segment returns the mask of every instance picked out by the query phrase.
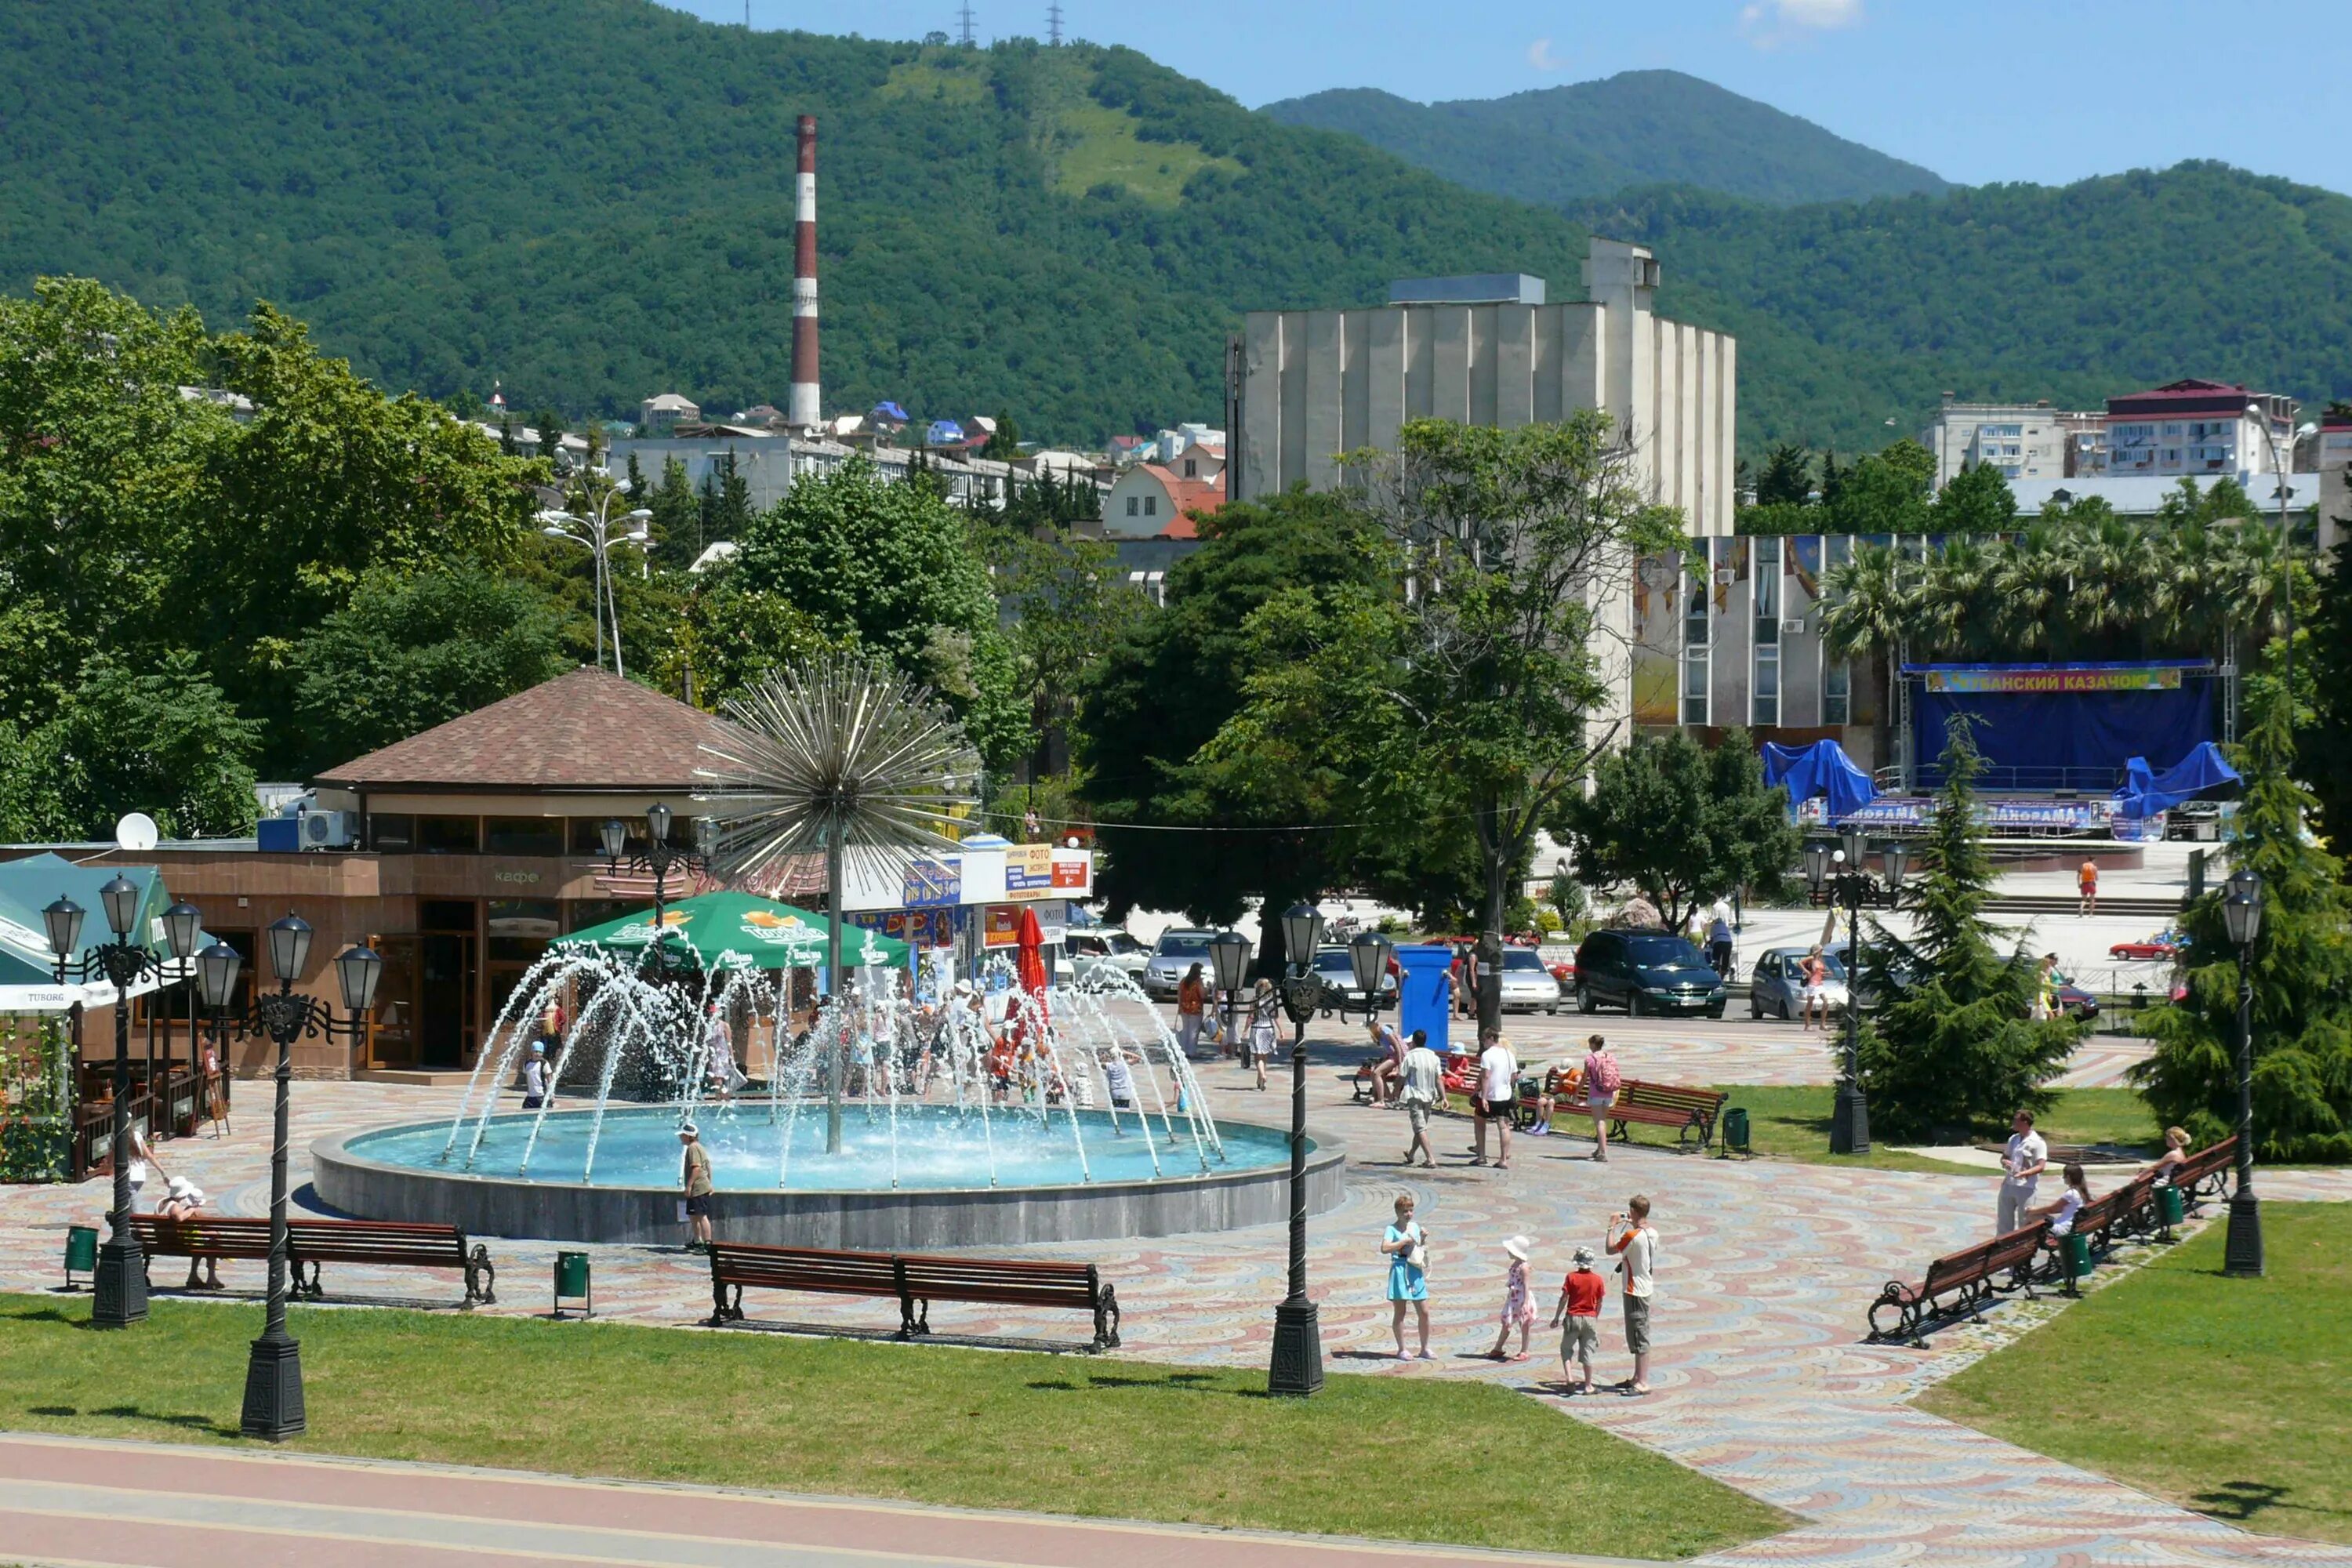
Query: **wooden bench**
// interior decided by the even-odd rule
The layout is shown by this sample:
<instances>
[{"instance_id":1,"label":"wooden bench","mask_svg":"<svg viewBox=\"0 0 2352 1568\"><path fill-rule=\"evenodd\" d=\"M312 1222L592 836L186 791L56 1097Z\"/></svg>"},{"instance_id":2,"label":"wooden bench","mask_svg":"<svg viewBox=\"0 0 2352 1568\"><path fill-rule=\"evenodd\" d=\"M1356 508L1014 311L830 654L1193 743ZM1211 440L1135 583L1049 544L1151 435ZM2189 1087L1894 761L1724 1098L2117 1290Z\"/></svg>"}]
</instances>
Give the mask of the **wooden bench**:
<instances>
[{"instance_id":1,"label":"wooden bench","mask_svg":"<svg viewBox=\"0 0 2352 1568\"><path fill-rule=\"evenodd\" d=\"M2176 1169L2173 1184L2182 1189L2186 1206L2193 1206L2206 1197L2220 1197L2225 1194L2234 1170L2238 1140L2234 1134L2185 1158Z\"/></svg>"},{"instance_id":2,"label":"wooden bench","mask_svg":"<svg viewBox=\"0 0 2352 1568\"><path fill-rule=\"evenodd\" d=\"M1701 1150L1709 1145L1727 1095L1713 1090L1634 1079L1621 1079L1615 1100L1609 1110L1612 1136L1624 1138L1629 1123L1642 1123L1675 1129L1678 1147L1684 1146L1690 1134L1696 1131ZM1562 1095L1568 1074L1556 1068L1546 1073L1543 1093L1554 1097L1554 1114L1591 1118L1593 1111L1580 1085L1576 1098ZM1532 1121L1538 1110L1523 1092L1518 1120L1523 1126Z\"/></svg>"},{"instance_id":3,"label":"wooden bench","mask_svg":"<svg viewBox=\"0 0 2352 1568\"><path fill-rule=\"evenodd\" d=\"M1118 1347L1120 1313L1113 1288L1101 1281L1096 1266L1045 1260L1012 1260L855 1252L715 1242L710 1248L714 1309L710 1327L744 1322L740 1296L745 1288L784 1289L898 1300L901 1312L900 1339L929 1334L929 1306L934 1300L1060 1308L1091 1312L1095 1327L1091 1350Z\"/></svg>"},{"instance_id":4,"label":"wooden bench","mask_svg":"<svg viewBox=\"0 0 2352 1568\"><path fill-rule=\"evenodd\" d=\"M2032 1269L2049 1229L2046 1218L2020 1229L1933 1260L1917 1285L1890 1279L1868 1310L1871 1343L1904 1337L1923 1344L1918 1330L1934 1318L1965 1312L1974 1316L1999 1290L2022 1286L2032 1298ZM1893 1326L1881 1323L1882 1313L1895 1313ZM1996 1284L1996 1276L2009 1274L2011 1285Z\"/></svg>"},{"instance_id":5,"label":"wooden bench","mask_svg":"<svg viewBox=\"0 0 2352 1568\"><path fill-rule=\"evenodd\" d=\"M290 1293L322 1300L320 1269L323 1262L460 1270L465 1278L464 1305L494 1304L495 1268L483 1244L469 1242L462 1231L448 1226L364 1220L296 1219L288 1221ZM133 1215L132 1227L146 1255L268 1261L270 1224L267 1219L202 1216L178 1221L159 1215Z\"/></svg>"},{"instance_id":6,"label":"wooden bench","mask_svg":"<svg viewBox=\"0 0 2352 1568\"><path fill-rule=\"evenodd\" d=\"M2093 1262L2108 1255L2118 1237L2137 1224L2140 1214L2150 1202L2153 1177L2144 1174L2084 1204L2075 1213L2071 1233L2084 1237ZM2059 1284L2067 1295L2078 1294L2074 1278L2067 1269L2063 1237L2053 1228L2043 1238L2048 1258L2042 1278Z\"/></svg>"}]
</instances>

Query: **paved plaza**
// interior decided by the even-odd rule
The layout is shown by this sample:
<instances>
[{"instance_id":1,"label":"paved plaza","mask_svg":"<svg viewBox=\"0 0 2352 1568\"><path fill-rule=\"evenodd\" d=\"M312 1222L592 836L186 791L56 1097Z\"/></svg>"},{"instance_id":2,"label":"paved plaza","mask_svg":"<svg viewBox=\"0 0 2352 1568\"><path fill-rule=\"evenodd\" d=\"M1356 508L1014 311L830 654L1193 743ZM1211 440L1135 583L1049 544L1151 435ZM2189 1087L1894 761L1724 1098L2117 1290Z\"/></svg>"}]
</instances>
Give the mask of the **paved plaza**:
<instances>
[{"instance_id":1,"label":"paved plaza","mask_svg":"<svg viewBox=\"0 0 2352 1568\"><path fill-rule=\"evenodd\" d=\"M1799 1527L1709 1562L2011 1564L2263 1563L2352 1568L2352 1549L2254 1536L1913 1409L1913 1395L2057 1310L2014 1300L1919 1349L1863 1343L1865 1308L1880 1284L1990 1230L1995 1193L1989 1179L1723 1159L1636 1145L1597 1165L1580 1137L1517 1140L1507 1173L1466 1164L1467 1120L1447 1119L1435 1131L1444 1168L1406 1172L1401 1115L1351 1104L1334 1068L1356 1056L1355 1032L1318 1025L1309 1096L1313 1133L1349 1147L1352 1176L1345 1206L1314 1221L1310 1267L1332 1370L1385 1376L1492 1379L1674 1458L1801 1518ZM1604 1223L1635 1190L1650 1195L1661 1239L1652 1397L1560 1396L1546 1335L1524 1365L1485 1361L1502 1290L1503 1237L1532 1237L1539 1302L1547 1310L1573 1246L1600 1243ZM1285 1263L1280 1228L1034 1248L1098 1263L1125 1307L1124 1355L1160 1362L1263 1365ZM1780 1024L1637 1021L1601 1018L1629 1074L1684 1082L1825 1083L1832 1065L1822 1037ZM709 1312L708 1268L698 1258L665 1248L592 1247L599 1317L684 1327ZM66 1226L94 1221L107 1203L102 1182L0 1194L0 1284L17 1291L55 1289ZM1434 1364L1392 1362L1377 1240L1396 1194L1413 1192L1431 1236ZM266 1086L240 1084L234 1136L177 1141L158 1151L167 1170L194 1177L229 1215L267 1213ZM457 1089L305 1082L295 1087L294 1180L303 1199L312 1140L387 1122L448 1117ZM494 1239L500 1314L546 1314L554 1243ZM1071 1322L973 1306L934 1310L940 1332L1071 1339ZM1279 1121L1286 1098L1251 1091L1242 1069L1220 1062L1201 1068L1218 1117ZM329 1267L328 1289L454 1301L456 1278ZM809 1323L893 1327L889 1305L803 1298L757 1302L755 1310ZM1565 1016L1512 1026L1527 1058L1564 1055L1597 1021ZM2273 1172L2263 1179L2270 1198L2352 1198L2352 1172ZM2075 1066L2076 1081L2113 1082L2132 1047L2093 1044ZM1613 1306L1603 1321L1604 1376L1629 1372ZM964 1561L1060 1562L1023 1546L967 1551ZM823 1562L824 1557L646 1556L643 1561ZM15 1522L0 1524L0 1550L35 1550ZM224 1265L232 1287L257 1284L258 1265Z\"/></svg>"}]
</instances>

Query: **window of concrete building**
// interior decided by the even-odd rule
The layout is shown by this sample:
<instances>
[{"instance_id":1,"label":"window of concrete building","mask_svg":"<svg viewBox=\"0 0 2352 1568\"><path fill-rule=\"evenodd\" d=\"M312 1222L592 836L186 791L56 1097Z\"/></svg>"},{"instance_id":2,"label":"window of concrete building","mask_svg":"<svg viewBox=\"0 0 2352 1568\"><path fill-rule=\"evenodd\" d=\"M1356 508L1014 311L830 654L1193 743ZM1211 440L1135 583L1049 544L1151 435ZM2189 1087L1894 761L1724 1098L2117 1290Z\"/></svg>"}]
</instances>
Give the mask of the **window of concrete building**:
<instances>
[{"instance_id":1,"label":"window of concrete building","mask_svg":"<svg viewBox=\"0 0 2352 1568\"><path fill-rule=\"evenodd\" d=\"M1750 723L1756 726L1777 726L1779 722L1779 679L1780 650L1777 646L1759 646L1755 649Z\"/></svg>"},{"instance_id":2,"label":"window of concrete building","mask_svg":"<svg viewBox=\"0 0 2352 1568\"><path fill-rule=\"evenodd\" d=\"M1126 515L1132 517L1139 515L1140 508L1140 498L1130 494L1126 500Z\"/></svg>"},{"instance_id":3,"label":"window of concrete building","mask_svg":"<svg viewBox=\"0 0 2352 1568\"><path fill-rule=\"evenodd\" d=\"M472 816L420 816L416 819L416 850L427 854L476 853L479 847L479 819Z\"/></svg>"},{"instance_id":4,"label":"window of concrete building","mask_svg":"<svg viewBox=\"0 0 2352 1568\"><path fill-rule=\"evenodd\" d=\"M1685 579L1682 623L1684 648L1681 689L1681 720L1684 724L1703 725L1708 723L1711 626L1708 575L1703 569L1691 571Z\"/></svg>"},{"instance_id":5,"label":"window of concrete building","mask_svg":"<svg viewBox=\"0 0 2352 1568\"><path fill-rule=\"evenodd\" d=\"M1824 658L1822 680L1822 721L1824 725L1843 725L1850 722L1851 665L1847 661Z\"/></svg>"},{"instance_id":6,"label":"window of concrete building","mask_svg":"<svg viewBox=\"0 0 2352 1568\"><path fill-rule=\"evenodd\" d=\"M415 844L415 822L414 816L404 814L371 813L368 817L369 847L377 851L401 853L413 850Z\"/></svg>"},{"instance_id":7,"label":"window of concrete building","mask_svg":"<svg viewBox=\"0 0 2352 1568\"><path fill-rule=\"evenodd\" d=\"M516 817L490 817L484 824L484 842L488 853L496 855L557 858L565 852L565 823L563 818Z\"/></svg>"},{"instance_id":8,"label":"window of concrete building","mask_svg":"<svg viewBox=\"0 0 2352 1568\"><path fill-rule=\"evenodd\" d=\"M1144 513L1147 517L1156 516L1158 497L1154 495L1146 495L1144 499Z\"/></svg>"},{"instance_id":9,"label":"window of concrete building","mask_svg":"<svg viewBox=\"0 0 2352 1568\"><path fill-rule=\"evenodd\" d=\"M1184 461L1184 478L1197 478L1197 460L1187 458Z\"/></svg>"}]
</instances>

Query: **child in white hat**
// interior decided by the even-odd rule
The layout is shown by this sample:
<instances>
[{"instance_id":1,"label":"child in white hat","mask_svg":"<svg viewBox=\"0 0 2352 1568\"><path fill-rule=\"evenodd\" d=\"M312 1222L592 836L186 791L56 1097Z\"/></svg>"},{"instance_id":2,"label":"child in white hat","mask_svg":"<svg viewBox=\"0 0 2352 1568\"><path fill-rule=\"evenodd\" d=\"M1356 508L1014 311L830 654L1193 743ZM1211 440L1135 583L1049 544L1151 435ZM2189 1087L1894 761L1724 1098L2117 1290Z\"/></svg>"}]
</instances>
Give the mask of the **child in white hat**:
<instances>
[{"instance_id":1,"label":"child in white hat","mask_svg":"<svg viewBox=\"0 0 2352 1568\"><path fill-rule=\"evenodd\" d=\"M1502 1309L1497 1340L1489 1353L1492 1360L1523 1362L1528 1359L1529 1336L1537 1315L1529 1286L1528 1261L1529 1237L1517 1234L1505 1241L1502 1247L1509 1260L1507 1274L1506 1298ZM1507 1344L1515 1325L1520 1339L1517 1354L1507 1356Z\"/></svg>"}]
</instances>

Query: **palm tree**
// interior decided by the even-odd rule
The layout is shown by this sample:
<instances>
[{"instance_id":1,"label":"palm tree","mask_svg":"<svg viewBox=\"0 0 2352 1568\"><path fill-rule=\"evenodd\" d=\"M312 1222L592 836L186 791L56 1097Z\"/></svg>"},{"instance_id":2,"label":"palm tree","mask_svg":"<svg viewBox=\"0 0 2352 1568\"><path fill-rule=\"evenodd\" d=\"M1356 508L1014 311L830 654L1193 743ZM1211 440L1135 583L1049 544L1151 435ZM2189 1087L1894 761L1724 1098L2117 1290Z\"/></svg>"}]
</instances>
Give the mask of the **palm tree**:
<instances>
[{"instance_id":1,"label":"palm tree","mask_svg":"<svg viewBox=\"0 0 2352 1568\"><path fill-rule=\"evenodd\" d=\"M1979 540L1964 536L1950 538L1930 555L1915 596L1915 611L1936 650L1981 657L1998 647L1998 595L1995 581L1995 557Z\"/></svg>"},{"instance_id":2,"label":"palm tree","mask_svg":"<svg viewBox=\"0 0 2352 1568\"><path fill-rule=\"evenodd\" d=\"M1828 570L1822 582L1826 597L1821 621L1823 647L1832 658L1870 658L1874 694L1874 767L1888 763L1892 732L1892 678L1894 663L1910 629L1916 611L1913 566L1890 545L1859 544L1850 561Z\"/></svg>"}]
</instances>

